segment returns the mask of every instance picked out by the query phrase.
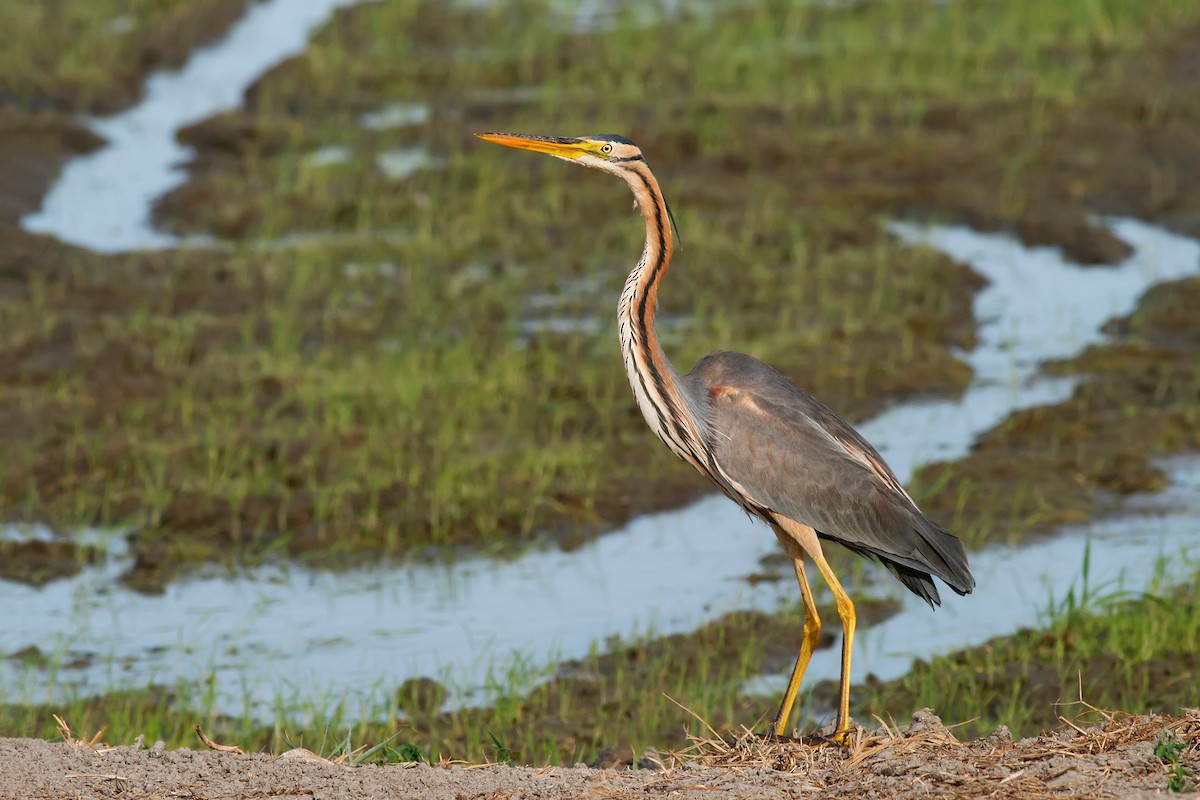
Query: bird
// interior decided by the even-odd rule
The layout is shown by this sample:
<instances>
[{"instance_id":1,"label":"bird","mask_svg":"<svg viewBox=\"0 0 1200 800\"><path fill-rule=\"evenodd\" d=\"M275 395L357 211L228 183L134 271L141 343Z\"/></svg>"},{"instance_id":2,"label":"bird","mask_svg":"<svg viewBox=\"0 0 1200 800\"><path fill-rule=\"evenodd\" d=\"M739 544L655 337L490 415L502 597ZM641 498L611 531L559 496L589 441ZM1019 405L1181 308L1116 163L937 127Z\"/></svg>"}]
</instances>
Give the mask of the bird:
<instances>
[{"instance_id":1,"label":"bird","mask_svg":"<svg viewBox=\"0 0 1200 800\"><path fill-rule=\"evenodd\" d=\"M637 405L653 433L673 452L752 516L768 524L792 562L805 610L799 653L768 736L788 741L788 724L803 677L820 635L821 623L807 576L806 562L814 563L832 592L843 633L838 708L834 730L820 741L846 743L850 735L850 672L856 619L855 606L823 554L823 541L837 542L858 555L879 561L906 587L934 608L941 603L934 576L962 596L976 586L960 539L925 515L873 446L836 413L755 356L720 349L702 357L688 374L682 374L665 355L654 327L660 287L677 247L675 221L659 184L639 146L620 135L559 137L504 133L476 133L477 138L500 145L540 153L617 176L629 186L646 226L645 246L620 295L617 315L621 353Z\"/></svg>"}]
</instances>

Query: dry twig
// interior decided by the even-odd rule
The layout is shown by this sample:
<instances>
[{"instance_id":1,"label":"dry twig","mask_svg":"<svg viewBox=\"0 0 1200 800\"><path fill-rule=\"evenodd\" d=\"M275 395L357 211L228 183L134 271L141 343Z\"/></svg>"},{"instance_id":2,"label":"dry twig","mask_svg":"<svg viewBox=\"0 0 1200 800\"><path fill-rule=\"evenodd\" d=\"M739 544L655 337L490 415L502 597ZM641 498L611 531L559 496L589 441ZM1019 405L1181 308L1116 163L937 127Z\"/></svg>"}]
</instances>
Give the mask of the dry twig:
<instances>
[{"instance_id":1,"label":"dry twig","mask_svg":"<svg viewBox=\"0 0 1200 800\"><path fill-rule=\"evenodd\" d=\"M235 745L226 745L215 742L207 737L202 730L201 726L197 724L194 729L201 741L209 748L216 751L244 755L244 751L239 747Z\"/></svg>"}]
</instances>

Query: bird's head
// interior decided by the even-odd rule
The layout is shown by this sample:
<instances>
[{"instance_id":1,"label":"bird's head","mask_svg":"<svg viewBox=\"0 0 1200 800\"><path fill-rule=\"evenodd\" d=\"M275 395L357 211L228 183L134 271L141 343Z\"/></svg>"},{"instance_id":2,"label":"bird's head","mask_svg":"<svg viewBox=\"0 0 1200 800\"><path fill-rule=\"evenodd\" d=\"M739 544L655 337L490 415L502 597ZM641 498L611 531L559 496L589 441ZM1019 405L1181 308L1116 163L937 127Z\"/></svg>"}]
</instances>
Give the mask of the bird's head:
<instances>
[{"instance_id":1,"label":"bird's head","mask_svg":"<svg viewBox=\"0 0 1200 800\"><path fill-rule=\"evenodd\" d=\"M647 220L651 219L651 209L660 201L665 208L675 237L675 246L679 246L678 229L673 216L638 146L623 136L607 134L574 138L541 136L505 133L475 133L478 138L505 146L548 154L558 158L619 176L630 186L635 196L635 208L640 206Z\"/></svg>"},{"instance_id":2,"label":"bird's head","mask_svg":"<svg viewBox=\"0 0 1200 800\"><path fill-rule=\"evenodd\" d=\"M598 135L575 138L538 136L504 133L476 133L478 138L505 146L543 153L606 172L617 173L623 171L623 166L644 160L640 149L631 141L619 135Z\"/></svg>"}]
</instances>

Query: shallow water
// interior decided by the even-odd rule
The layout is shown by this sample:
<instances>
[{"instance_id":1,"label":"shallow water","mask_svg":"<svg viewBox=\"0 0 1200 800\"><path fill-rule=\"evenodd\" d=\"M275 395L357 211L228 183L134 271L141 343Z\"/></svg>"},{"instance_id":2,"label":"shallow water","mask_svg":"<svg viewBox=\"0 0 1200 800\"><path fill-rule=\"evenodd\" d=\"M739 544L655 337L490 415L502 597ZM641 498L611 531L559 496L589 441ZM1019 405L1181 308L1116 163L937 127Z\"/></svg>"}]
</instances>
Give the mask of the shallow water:
<instances>
[{"instance_id":1,"label":"shallow water","mask_svg":"<svg viewBox=\"0 0 1200 800\"><path fill-rule=\"evenodd\" d=\"M131 109L113 116L86 120L89 127L107 142L96 152L70 160L43 202L41 210L22 219L22 226L30 232L50 234L66 242L106 253L178 246L178 238L154 229L150 221L154 201L187 180L180 165L190 159L191 151L176 141L176 133L184 127L241 105L244 91L267 70L304 49L313 31L325 22L336 9L358 4L365 0L270 0L254 4L221 41L196 51L181 70L157 72L146 81L143 100Z\"/></svg>"},{"instance_id":2,"label":"shallow water","mask_svg":"<svg viewBox=\"0 0 1200 800\"><path fill-rule=\"evenodd\" d=\"M1100 329L1107 320L1132 313L1140 296L1153 285L1200 273L1200 243L1136 220L1115 218L1103 223L1135 250L1119 267L1082 267L1065 260L1059 249L1046 247L1028 248L1011 238L955 226L924 227L892 222L887 228L905 242L930 246L961 262L990 281L975 297L972 313L978 324L976 349L960 354L975 372L969 388L960 399L900 404L859 427L860 432L880 450L902 481L907 481L918 464L962 458L976 437L1019 409L1060 402L1070 396L1076 381L1069 377L1038 377L1040 363L1069 358L1106 338Z\"/></svg>"},{"instance_id":3,"label":"shallow water","mask_svg":"<svg viewBox=\"0 0 1200 800\"><path fill-rule=\"evenodd\" d=\"M691 630L710 617L787 594L775 586L753 589L738 579L753 570L770 543L761 536L757 546L730 536L701 551L673 552L668 563L663 554L689 538L688 520L653 514L639 519L620 534L604 537L575 552L537 551L512 561L471 558L450 565L357 570L336 574L281 567L259 568L236 580L223 577L177 581L160 597L139 596L114 583L128 560L118 550L107 565L38 589L0 581L0 605L23 610L4 629L11 653L33 643L66 661L83 652L102 655L90 668L59 673L56 680L93 692L155 680L171 684L180 679L198 681L215 672L221 693L220 707L240 714L245 691L261 714L278 695L380 698L406 678L434 674L473 694L483 687L494 668L501 675L520 659L543 667L562 656L582 656L598 639L652 628L663 633ZM40 685L39 675L0 661L0 685ZM713 496L699 504L717 511L725 501ZM700 602L677 603L679 597L700 598Z\"/></svg>"},{"instance_id":4,"label":"shallow water","mask_svg":"<svg viewBox=\"0 0 1200 800\"><path fill-rule=\"evenodd\" d=\"M441 162L430 154L424 147L406 147L387 150L378 154L376 158L376 166L383 175L389 179L395 181L403 180L422 170L438 166Z\"/></svg>"},{"instance_id":5,"label":"shallow water","mask_svg":"<svg viewBox=\"0 0 1200 800\"><path fill-rule=\"evenodd\" d=\"M379 109L360 115L358 122L360 126L368 130L381 131L393 130L426 123L429 118L429 110L427 106L421 104L407 103L391 103Z\"/></svg>"},{"instance_id":6,"label":"shallow water","mask_svg":"<svg viewBox=\"0 0 1200 800\"><path fill-rule=\"evenodd\" d=\"M0 681L9 697L43 697L52 678L58 687L95 693L149 682L201 684L212 674L221 711L267 715L273 706L300 698L316 708L347 700L352 712L378 709L398 684L410 677L433 676L449 683L457 702L486 702L489 678L517 669L534 676L558 659L580 657L609 636L689 631L735 608L773 609L798 595L790 581L749 585L741 578L759 570L759 559L776 548L772 534L715 495L679 511L646 516L571 553L538 550L507 562L472 557L449 565L359 569L337 575L284 567L259 568L236 578L214 577L176 581L161 598L136 595L115 584L127 560L118 543L108 563L39 589L0 582L0 607L21 610L5 625L9 653L33 644L65 661L80 653L97 654L91 665L50 675L7 661L0 664ZM1102 338L1102 322L1132 309L1140 293L1157 282L1200 272L1200 244L1142 223L1115 219L1106 224L1135 248L1134 256L1117 268L1078 267L1050 249L1029 250L1007 238L956 228L893 228L904 239L929 243L970 264L991 282L976 300L980 344L964 356L976 371L976 380L960 399L899 404L861 427L905 480L922 461L961 456L977 434L1019 408L1055 401L1069 394L1072 380L1036 378L1036 368L1044 359L1070 356ZM1087 536L1105 544L1092 550L1093 582L1123 574L1129 588L1142 588L1162 555L1173 555L1200 531L1200 508L1182 502L1173 514L1073 528L1062 537L1020 549L994 549L971 556L981 586L971 598L951 597L936 615L912 598L893 621L863 631L854 669L888 675L902 673L915 655L951 650L1029 623L1067 585L1049 576L1080 569ZM1172 480L1194 496L1200 461L1173 466ZM835 676L834 653L814 657L813 676ZM1180 501L1172 489L1163 502Z\"/></svg>"}]
</instances>

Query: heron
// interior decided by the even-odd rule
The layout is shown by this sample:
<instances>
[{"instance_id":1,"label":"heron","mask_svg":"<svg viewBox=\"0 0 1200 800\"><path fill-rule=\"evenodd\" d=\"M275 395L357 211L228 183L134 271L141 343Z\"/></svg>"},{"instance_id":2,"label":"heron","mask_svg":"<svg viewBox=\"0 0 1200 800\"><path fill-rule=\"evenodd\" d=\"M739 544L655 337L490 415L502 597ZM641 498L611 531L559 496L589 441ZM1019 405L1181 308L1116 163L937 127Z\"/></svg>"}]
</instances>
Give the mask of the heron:
<instances>
[{"instance_id":1,"label":"heron","mask_svg":"<svg viewBox=\"0 0 1200 800\"><path fill-rule=\"evenodd\" d=\"M842 629L841 667L836 725L827 740L846 743L850 730L850 673L856 618L854 605L824 555L822 541L835 541L855 553L881 562L902 584L934 608L942 603L933 576L962 596L971 592L975 584L961 540L925 515L874 447L832 410L757 358L737 352L717 350L701 358L687 375L682 374L664 354L655 327L659 290L676 248L675 223L660 186L639 147L621 135L558 137L503 133L477 133L478 138L501 145L541 153L620 177L629 187L647 228L642 255L628 276L618 302L619 339L626 372L640 410L651 430L670 450L751 515L768 524L792 562L805 610L799 653L769 735L783 740L804 674L820 637L821 623L806 572L807 561L815 565L832 592Z\"/></svg>"}]
</instances>

